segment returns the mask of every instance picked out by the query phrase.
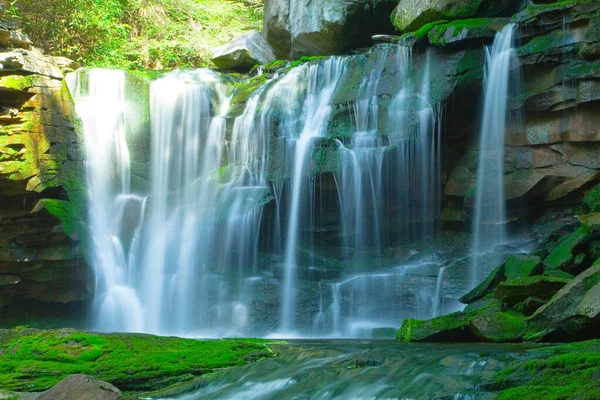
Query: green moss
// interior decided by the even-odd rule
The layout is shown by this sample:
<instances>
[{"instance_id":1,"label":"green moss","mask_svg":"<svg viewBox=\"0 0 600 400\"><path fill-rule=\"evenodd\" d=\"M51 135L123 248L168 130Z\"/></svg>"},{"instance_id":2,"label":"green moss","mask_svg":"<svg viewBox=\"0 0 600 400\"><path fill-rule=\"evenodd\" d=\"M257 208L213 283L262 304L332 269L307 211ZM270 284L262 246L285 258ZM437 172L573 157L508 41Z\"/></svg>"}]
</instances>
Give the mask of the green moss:
<instances>
[{"instance_id":1,"label":"green moss","mask_svg":"<svg viewBox=\"0 0 600 400\"><path fill-rule=\"evenodd\" d=\"M583 200L583 204L587 207L587 211L591 213L600 212L600 185L598 185L586 193Z\"/></svg>"},{"instance_id":2,"label":"green moss","mask_svg":"<svg viewBox=\"0 0 600 400\"><path fill-rule=\"evenodd\" d=\"M250 359L257 359L270 356L270 352L263 341L246 339L207 341L135 334L98 334L73 330L31 331L25 330L20 337L10 339L0 344L0 387L16 391L39 391L46 390L68 375L76 373L88 374L111 383L125 391L137 392L154 390L210 372L216 369L242 365Z\"/></svg>"},{"instance_id":3,"label":"green moss","mask_svg":"<svg viewBox=\"0 0 600 400\"><path fill-rule=\"evenodd\" d=\"M446 45L446 32L450 30L452 37L458 37L466 28L473 36L493 35L496 31L490 28L494 20L487 18L474 18L472 19L468 19L453 21L449 23L442 24L438 24L428 31L428 36L431 43L435 45L442 46Z\"/></svg>"},{"instance_id":4,"label":"green moss","mask_svg":"<svg viewBox=\"0 0 600 400\"><path fill-rule=\"evenodd\" d=\"M320 60L326 58L328 58L324 56L303 56L302 58L293 62L292 62L290 66L293 68L303 64L309 62L316 60Z\"/></svg>"},{"instance_id":5,"label":"green moss","mask_svg":"<svg viewBox=\"0 0 600 400\"><path fill-rule=\"evenodd\" d=\"M539 257L524 255L512 255L507 258L505 269L505 272L507 280L511 280L528 277L532 275L536 275L542 273L542 261Z\"/></svg>"},{"instance_id":6,"label":"green moss","mask_svg":"<svg viewBox=\"0 0 600 400\"><path fill-rule=\"evenodd\" d=\"M414 32L414 34L415 38L419 40L426 37L434 27L449 22L446 20L441 20L437 21L426 24L418 30Z\"/></svg>"},{"instance_id":7,"label":"green moss","mask_svg":"<svg viewBox=\"0 0 600 400\"><path fill-rule=\"evenodd\" d=\"M499 394L498 399L505 400L519 399L532 400L542 399L547 400L581 399L588 400L600 398L600 381L598 377L600 373L600 341L597 340L531 351L495 376L495 385L503 389Z\"/></svg>"},{"instance_id":8,"label":"green moss","mask_svg":"<svg viewBox=\"0 0 600 400\"><path fill-rule=\"evenodd\" d=\"M561 30L553 30L550 34L537 36L523 46L517 49L519 56L524 56L548 52L556 48L562 47L571 44L568 36Z\"/></svg>"},{"instance_id":9,"label":"green moss","mask_svg":"<svg viewBox=\"0 0 600 400\"><path fill-rule=\"evenodd\" d=\"M578 253L578 248L589 236L589 230L587 226L584 225L575 232L575 233L567 237L553 249L551 253L545 258L544 263L545 267L551 269L563 269L569 265L573 261L574 253Z\"/></svg>"},{"instance_id":10,"label":"green moss","mask_svg":"<svg viewBox=\"0 0 600 400\"><path fill-rule=\"evenodd\" d=\"M0 86L16 90L23 91L33 86L33 76L9 75L11 76L5 76L0 79Z\"/></svg>"},{"instance_id":11,"label":"green moss","mask_svg":"<svg viewBox=\"0 0 600 400\"><path fill-rule=\"evenodd\" d=\"M52 199L42 199L38 206L45 209L51 214L59 219L63 224L64 231L70 236L77 233L81 234L79 224L80 226L80 211L74 202Z\"/></svg>"}]
</instances>

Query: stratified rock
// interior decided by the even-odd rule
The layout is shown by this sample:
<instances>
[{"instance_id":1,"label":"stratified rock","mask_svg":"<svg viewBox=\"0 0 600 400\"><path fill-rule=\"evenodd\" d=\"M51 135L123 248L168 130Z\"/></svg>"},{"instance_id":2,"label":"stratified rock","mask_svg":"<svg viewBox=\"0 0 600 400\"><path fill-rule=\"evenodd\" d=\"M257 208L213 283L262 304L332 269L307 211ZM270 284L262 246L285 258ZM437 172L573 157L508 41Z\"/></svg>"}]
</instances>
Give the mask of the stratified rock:
<instances>
[{"instance_id":1,"label":"stratified rock","mask_svg":"<svg viewBox=\"0 0 600 400\"><path fill-rule=\"evenodd\" d=\"M535 297L543 299L549 299L570 281L566 279L549 277L545 276L534 276L531 277L507 281L500 283L494 292L494 296L510 306L514 306L530 297Z\"/></svg>"},{"instance_id":2,"label":"stratified rock","mask_svg":"<svg viewBox=\"0 0 600 400\"><path fill-rule=\"evenodd\" d=\"M556 294L548 303L537 310L531 318L532 325L540 331L529 334L531 339L541 340L559 331L564 332L573 339L584 338L600 338L600 331L598 327L600 312L600 262L593 266L576 277Z\"/></svg>"},{"instance_id":3,"label":"stratified rock","mask_svg":"<svg viewBox=\"0 0 600 400\"><path fill-rule=\"evenodd\" d=\"M78 242L87 228L83 222L85 210L85 177L82 152L83 144L72 98L63 81L63 74L53 58L34 50L15 49L13 42L9 50L0 53L0 68L3 72L0 82L0 286L0 324L15 321L27 325L41 308L56 309L62 318L70 318L68 309L73 303L92 298L91 270L82 259L82 250ZM10 25L9 30L14 33L16 28Z\"/></svg>"},{"instance_id":4,"label":"stratified rock","mask_svg":"<svg viewBox=\"0 0 600 400\"><path fill-rule=\"evenodd\" d=\"M212 62L220 68L231 69L244 69L248 70L258 64L263 65L276 60L276 56L270 45L266 42L257 30L252 30L236 38L232 41L214 50L211 56Z\"/></svg>"},{"instance_id":5,"label":"stratified rock","mask_svg":"<svg viewBox=\"0 0 600 400\"><path fill-rule=\"evenodd\" d=\"M371 44L371 35L378 34L392 33L393 29L389 20L389 16L396 4L396 0L266 0L264 8L264 22L263 33L268 42L272 45L278 57L295 59L305 56L311 56L341 54L353 48L365 46Z\"/></svg>"},{"instance_id":6,"label":"stratified rock","mask_svg":"<svg viewBox=\"0 0 600 400\"><path fill-rule=\"evenodd\" d=\"M67 377L60 382L51 389L38 396L38 400L117 400L122 399L122 395L119 389L109 383L101 381L87 375L76 374Z\"/></svg>"},{"instance_id":7,"label":"stratified rock","mask_svg":"<svg viewBox=\"0 0 600 400\"><path fill-rule=\"evenodd\" d=\"M392 17L392 21L395 27L400 31L414 31L428 23L441 20L467 19L477 17L491 17L500 16L508 10L515 7L519 1L509 0L401 0L394 11Z\"/></svg>"},{"instance_id":8,"label":"stratified rock","mask_svg":"<svg viewBox=\"0 0 600 400\"><path fill-rule=\"evenodd\" d=\"M58 66L64 74L69 73L81 68L81 65L75 61L66 57L54 56L56 57L52 57L57 66Z\"/></svg>"}]
</instances>

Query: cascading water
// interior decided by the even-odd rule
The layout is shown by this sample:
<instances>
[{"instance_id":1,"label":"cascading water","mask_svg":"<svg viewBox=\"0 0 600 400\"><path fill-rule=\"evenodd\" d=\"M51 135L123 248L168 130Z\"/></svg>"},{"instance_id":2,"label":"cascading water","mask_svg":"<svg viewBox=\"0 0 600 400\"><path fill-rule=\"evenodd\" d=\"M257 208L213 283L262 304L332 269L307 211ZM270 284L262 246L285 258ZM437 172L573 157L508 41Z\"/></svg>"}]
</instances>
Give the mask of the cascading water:
<instances>
[{"instance_id":1,"label":"cascading water","mask_svg":"<svg viewBox=\"0 0 600 400\"><path fill-rule=\"evenodd\" d=\"M77 112L82 117L87 157L86 167L89 201L90 239L92 243L91 261L95 267L96 283L94 310L95 317L94 327L101 330L114 331L138 332L144 329L141 304L133 286L132 276L135 272L130 267L121 241L123 214L130 203L137 203L143 207L145 200L130 193L130 156L125 140L126 131L125 74L119 71L101 70L93 70L85 75L79 74L69 76L68 81L73 96L77 103Z\"/></svg>"},{"instance_id":2,"label":"cascading water","mask_svg":"<svg viewBox=\"0 0 600 400\"><path fill-rule=\"evenodd\" d=\"M380 46L363 55L324 59L279 72L251 94L242 111L233 118L227 92L232 85L225 76L206 70L168 73L150 84L147 124L147 183L130 188L129 181L144 174L129 172L127 147L145 152L127 131L133 117L121 111L137 101L126 98L123 89L113 90L109 101L96 89L81 84L89 80L107 91L119 81L120 72L81 72L71 78L86 133L89 163L88 176L92 214L90 220L92 237L111 238L106 243L98 239L93 244L98 281L96 317L96 329L194 336L271 335L363 336L377 328L398 326L405 317L428 317L440 307L430 300L440 293L439 264L417 260L408 266L385 262L389 245L431 238L436 232L440 201L439 110L429 100L429 57L421 58L422 75L416 75L409 47ZM370 67L355 93L346 89L353 78L346 72L362 62ZM86 111L86 99L92 99L103 116L102 122ZM330 133L341 123L350 127L339 135ZM145 163L134 157L137 170ZM125 295L127 308L118 309ZM115 148L97 155L99 148ZM101 147L96 141L111 139ZM329 165L320 164L329 156ZM112 153L114 159L101 159Z\"/></svg>"},{"instance_id":3,"label":"cascading water","mask_svg":"<svg viewBox=\"0 0 600 400\"><path fill-rule=\"evenodd\" d=\"M470 286L475 287L484 274L478 274L479 258L481 254L492 251L497 246L506 242L506 211L504 191L504 142L507 120L507 104L510 75L515 59L515 52L513 48L514 34L517 27L513 24L509 24L502 31L498 32L491 48L486 48L486 73L484 106L480 137L473 228L472 256L470 270Z\"/></svg>"}]
</instances>

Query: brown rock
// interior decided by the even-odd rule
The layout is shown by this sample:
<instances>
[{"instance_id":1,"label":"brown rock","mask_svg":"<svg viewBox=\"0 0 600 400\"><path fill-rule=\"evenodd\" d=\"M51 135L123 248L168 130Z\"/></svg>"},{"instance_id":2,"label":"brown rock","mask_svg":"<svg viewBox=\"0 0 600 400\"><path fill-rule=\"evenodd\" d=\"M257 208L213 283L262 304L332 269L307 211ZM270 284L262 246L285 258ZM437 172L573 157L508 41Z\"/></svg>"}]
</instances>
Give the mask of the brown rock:
<instances>
[{"instance_id":1,"label":"brown rock","mask_svg":"<svg viewBox=\"0 0 600 400\"><path fill-rule=\"evenodd\" d=\"M37 399L40 400L117 400L122 399L122 395L119 389L108 383L96 379L90 376L77 374L65 378L51 389L41 394Z\"/></svg>"}]
</instances>

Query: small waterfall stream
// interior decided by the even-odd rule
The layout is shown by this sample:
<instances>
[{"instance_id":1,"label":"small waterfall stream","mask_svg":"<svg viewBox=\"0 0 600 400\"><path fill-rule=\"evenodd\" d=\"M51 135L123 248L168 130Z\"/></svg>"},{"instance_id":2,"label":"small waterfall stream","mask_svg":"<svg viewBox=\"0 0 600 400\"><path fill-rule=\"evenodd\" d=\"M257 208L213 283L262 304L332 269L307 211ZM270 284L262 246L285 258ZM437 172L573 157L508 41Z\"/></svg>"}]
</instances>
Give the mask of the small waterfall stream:
<instances>
[{"instance_id":1,"label":"small waterfall stream","mask_svg":"<svg viewBox=\"0 0 600 400\"><path fill-rule=\"evenodd\" d=\"M470 271L470 287L475 287L485 274L478 274L479 256L484 253L493 251L496 246L506 243L506 209L504 191L504 144L507 120L507 103L511 68L514 66L515 56L513 45L516 26L510 23L502 31L498 32L492 46L486 49L486 75L484 108L480 136L475 202L473 225L473 241L472 248L473 254Z\"/></svg>"},{"instance_id":2,"label":"small waterfall stream","mask_svg":"<svg viewBox=\"0 0 600 400\"><path fill-rule=\"evenodd\" d=\"M441 188L440 107L430 104L430 57L423 57L417 74L409 47L381 46L361 55L323 59L278 72L250 95L238 117L230 117L229 77L207 70L167 72L148 86L147 131L132 133L129 124L141 124L127 107L140 106L139 96L125 96L126 73L114 71L81 71L68 78L84 125L88 150L88 179L91 204L90 221L98 282L95 329L209 337L248 335L365 337L381 328L396 328L405 317L427 317L439 311L440 291L441 264L417 260L406 265L387 261L389 246L420 240L430 241L438 231ZM134 151L136 165L139 170L140 137L148 137L147 183L131 185L130 180L140 181L140 171L130 172L129 151ZM372 63L355 92L346 92L351 64ZM332 131L343 120L350 128L343 136L332 136ZM102 121L86 109L90 100L102 113ZM320 165L327 152L333 154L329 165ZM394 79L382 84L383 74Z\"/></svg>"}]
</instances>

